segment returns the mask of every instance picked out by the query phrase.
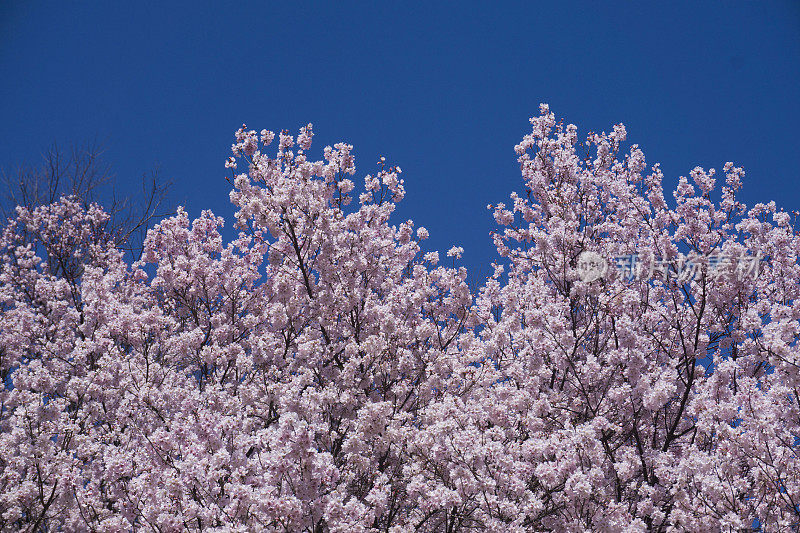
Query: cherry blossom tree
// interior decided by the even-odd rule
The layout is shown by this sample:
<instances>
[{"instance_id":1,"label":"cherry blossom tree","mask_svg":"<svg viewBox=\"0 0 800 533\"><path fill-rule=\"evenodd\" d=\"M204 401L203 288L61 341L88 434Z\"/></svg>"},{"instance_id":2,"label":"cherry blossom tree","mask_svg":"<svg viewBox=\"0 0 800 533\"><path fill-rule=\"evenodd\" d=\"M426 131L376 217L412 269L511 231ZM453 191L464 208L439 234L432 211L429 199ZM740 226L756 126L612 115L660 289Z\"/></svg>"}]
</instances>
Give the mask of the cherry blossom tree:
<instances>
[{"instance_id":1,"label":"cherry blossom tree","mask_svg":"<svg viewBox=\"0 0 800 533\"><path fill-rule=\"evenodd\" d=\"M427 512L439 515L442 524L498 530L587 531L741 531L759 525L765 530L795 530L800 522L800 489L797 328L800 311L797 256L800 244L789 214L762 203L748 211L735 197L744 172L728 162L718 202L714 200L715 172L694 168L691 182L681 177L670 208L666 201L658 165L647 171L643 152L635 145L623 157L620 146L626 135L623 125L615 126L611 134L593 135L579 144L575 126L560 124L544 105L540 116L531 120L533 129L516 148L525 185L525 195L511 194L511 204L494 206L494 215L501 229L494 237L498 252L506 261L480 291L474 307L477 326L459 341L460 371L453 372L448 395L428 406L415 449L418 456L435 464L418 470L420 492L439 496ZM691 276L626 276L614 269L592 282L582 281L577 268L580 255L588 251L608 259L636 253L648 273L657 263L678 274L682 254L691 254L702 267ZM748 255L765 258L757 276L712 267L708 259L716 254L737 258Z\"/></svg>"},{"instance_id":2,"label":"cherry blossom tree","mask_svg":"<svg viewBox=\"0 0 800 533\"><path fill-rule=\"evenodd\" d=\"M81 203L84 209L101 200L108 219L104 224L104 231L112 236L117 246L124 249L137 258L141 253L143 239L149 226L166 213L166 202L170 185L162 180L156 170L142 177L141 190L137 196L121 196L113 190L114 176L111 166L103 161L103 147L95 142L91 141L65 149L57 144L51 145L42 155L41 166L20 166L13 170L0 168L0 178L4 191L0 198L0 216L4 220L15 215L16 207L24 207L32 211L37 207L53 203L63 196L71 196L73 201Z\"/></svg>"},{"instance_id":3,"label":"cherry blossom tree","mask_svg":"<svg viewBox=\"0 0 800 533\"><path fill-rule=\"evenodd\" d=\"M312 125L295 135L239 129L229 162L237 237L227 244L220 235L224 220L207 211L192 221L183 208L148 231L140 261L128 261L103 208L68 195L46 205L19 207L0 235L0 403L0 531L132 531L689 531L794 530L800 525L800 494L798 366L800 243L789 214L770 204L747 208L736 199L744 171L726 163L725 184L717 192L714 171L695 168L667 204L658 165L648 168L638 146L623 152L624 127L579 141L575 125L562 125L545 105L517 149L525 191L492 208L498 225L494 273L473 295L464 268L440 266L438 252L423 250L426 229L392 218L405 193L401 170L383 162L357 186L351 145L326 146L320 160L311 159ZM611 266L587 278L580 259L589 254ZM758 268L743 272L735 263L754 258ZM620 257L629 257L631 275L615 267ZM457 261L464 249L455 246L446 254Z\"/></svg>"}]
</instances>

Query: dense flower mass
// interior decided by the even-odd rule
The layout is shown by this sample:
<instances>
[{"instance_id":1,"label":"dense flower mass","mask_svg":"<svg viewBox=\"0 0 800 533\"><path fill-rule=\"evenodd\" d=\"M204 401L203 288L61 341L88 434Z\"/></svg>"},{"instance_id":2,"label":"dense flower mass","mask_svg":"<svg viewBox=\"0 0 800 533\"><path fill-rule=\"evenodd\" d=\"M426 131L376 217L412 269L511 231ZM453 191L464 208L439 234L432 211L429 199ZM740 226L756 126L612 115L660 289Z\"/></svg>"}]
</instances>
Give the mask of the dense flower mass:
<instances>
[{"instance_id":1,"label":"dense flower mass","mask_svg":"<svg viewBox=\"0 0 800 533\"><path fill-rule=\"evenodd\" d=\"M492 207L497 224L494 274L474 293L468 288L466 269L439 265L439 253L420 248L429 231L391 217L406 193L400 169L384 162L357 186L351 145L326 146L322 160L311 160L312 125L292 134L239 129L230 159L238 238L226 244L221 235L222 219L205 210L195 221L182 209L149 230L141 260L131 263L109 236L104 209L70 197L33 209L19 208L0 236L0 531L501 531L786 531L800 528L800 263L800 241L791 216L770 203L747 208L735 198L745 173L728 162L720 191L714 171L695 168L667 201L658 164L649 168L636 144L623 153L624 126L579 141L576 126L564 125L543 105L528 134L516 148L525 190ZM693 255L700 266L691 276L624 276L612 268L593 278L581 278L578 259L587 252L606 260L635 253L645 268ZM758 276L712 271L708 256L759 257ZM464 250L455 246L446 253L455 263Z\"/></svg>"}]
</instances>

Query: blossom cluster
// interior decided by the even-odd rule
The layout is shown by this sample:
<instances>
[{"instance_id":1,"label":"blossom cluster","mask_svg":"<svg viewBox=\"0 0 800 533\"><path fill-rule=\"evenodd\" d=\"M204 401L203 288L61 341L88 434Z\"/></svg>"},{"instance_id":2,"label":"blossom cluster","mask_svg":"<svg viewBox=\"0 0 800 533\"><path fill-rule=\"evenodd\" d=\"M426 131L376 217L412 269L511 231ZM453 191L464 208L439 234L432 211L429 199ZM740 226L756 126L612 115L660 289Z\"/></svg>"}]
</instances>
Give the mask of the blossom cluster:
<instances>
[{"instance_id":1,"label":"blossom cluster","mask_svg":"<svg viewBox=\"0 0 800 533\"><path fill-rule=\"evenodd\" d=\"M377 171L357 180L352 145L325 146L320 160L311 157L313 129L310 123L297 134L239 129L228 162L238 236L226 243L221 234L226 221L206 210L193 220L183 208L148 231L141 260L130 262L109 236L104 209L67 197L32 210L22 208L2 226L0 245L0 531L305 531L309 532L410 531L689 531L796 530L800 525L800 263L800 240L790 216L771 203L747 208L735 198L745 172L729 162L719 191L715 171L695 168L666 202L659 165L648 166L638 145L624 149L625 127L579 139L576 126L562 124L544 104L516 149L525 190L492 207L496 222L494 273L472 291L456 245L446 253L452 265L439 265L439 253L422 247L430 232L395 216L406 191L400 168L381 160ZM621 275L582 280L582 253L621 258L635 249L640 257L759 257L758 276L715 275L707 268L655 284Z\"/></svg>"}]
</instances>

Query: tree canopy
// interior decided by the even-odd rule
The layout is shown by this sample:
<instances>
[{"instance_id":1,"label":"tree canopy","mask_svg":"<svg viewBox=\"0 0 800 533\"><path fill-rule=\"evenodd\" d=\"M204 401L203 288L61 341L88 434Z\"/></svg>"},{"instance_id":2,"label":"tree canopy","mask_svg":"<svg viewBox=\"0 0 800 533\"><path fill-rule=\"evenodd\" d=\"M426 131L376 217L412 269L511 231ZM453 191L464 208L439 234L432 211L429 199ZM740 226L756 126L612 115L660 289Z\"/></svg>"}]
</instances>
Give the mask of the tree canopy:
<instances>
[{"instance_id":1,"label":"tree canopy","mask_svg":"<svg viewBox=\"0 0 800 533\"><path fill-rule=\"evenodd\" d=\"M406 193L401 168L386 163L357 184L352 145L325 146L321 160L311 159L312 125L295 135L239 129L229 161L237 238L223 243L223 220L206 210L193 221L182 208L147 231L140 260L129 258L105 208L72 195L20 207L4 224L0 241L0 527L5 531L443 531L785 531L800 528L800 354L799 241L792 216L772 203L747 207L736 199L745 172L728 162L721 174L695 167L667 200L659 165L648 166L638 145L625 147L625 127L581 138L543 105L516 150L523 182L507 203L491 206L497 225L492 276L471 290L456 246L444 258L422 246L428 231L392 215Z\"/></svg>"}]
</instances>

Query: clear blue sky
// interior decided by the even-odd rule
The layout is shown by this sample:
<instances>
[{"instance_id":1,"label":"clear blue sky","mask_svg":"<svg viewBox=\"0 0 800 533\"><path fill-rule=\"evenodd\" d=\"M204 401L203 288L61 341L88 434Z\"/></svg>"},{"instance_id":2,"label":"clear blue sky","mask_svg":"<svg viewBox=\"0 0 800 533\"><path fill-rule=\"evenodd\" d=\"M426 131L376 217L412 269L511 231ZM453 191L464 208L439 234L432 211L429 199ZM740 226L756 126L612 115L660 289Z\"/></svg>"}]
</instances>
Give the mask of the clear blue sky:
<instances>
[{"instance_id":1,"label":"clear blue sky","mask_svg":"<svg viewBox=\"0 0 800 533\"><path fill-rule=\"evenodd\" d=\"M522 188L512 146L530 129L527 120L543 102L582 131L607 130L617 121L626 123L630 141L641 144L650 163L660 161L669 178L685 175L696 165L720 167L730 159L747 170L744 195L747 202L775 200L788 209L800 209L800 89L800 3L794 1L633 4L608 2L451 3L445 4L238 2L224 9L207 2L74 3L0 0L0 167L35 161L53 140L65 144L95 137L105 141L107 161L113 165L123 188L157 165L173 186L173 198L195 216L206 207L226 216L231 214L224 165L235 129L244 122L254 129L292 130L313 121L317 148L342 140L355 145L359 177L374 170L379 155L403 167L408 195L399 214L431 230L430 246L445 250L454 243L466 247L464 263L477 272L493 255L488 233L494 225L485 205L506 199L511 190Z\"/></svg>"}]
</instances>

